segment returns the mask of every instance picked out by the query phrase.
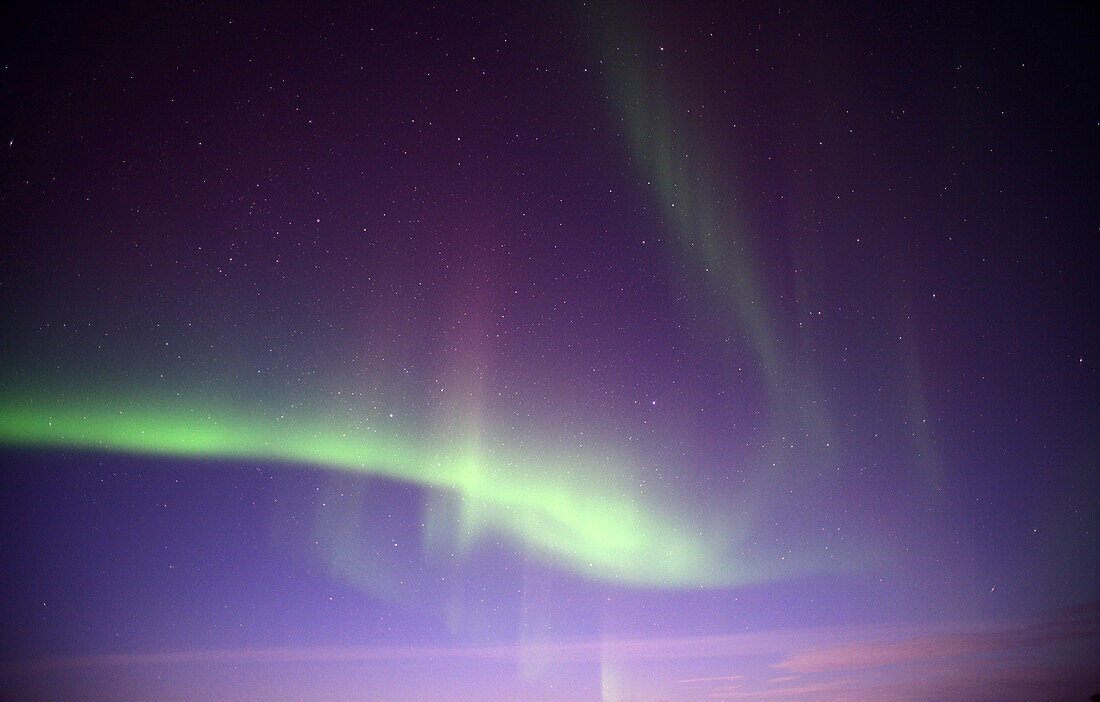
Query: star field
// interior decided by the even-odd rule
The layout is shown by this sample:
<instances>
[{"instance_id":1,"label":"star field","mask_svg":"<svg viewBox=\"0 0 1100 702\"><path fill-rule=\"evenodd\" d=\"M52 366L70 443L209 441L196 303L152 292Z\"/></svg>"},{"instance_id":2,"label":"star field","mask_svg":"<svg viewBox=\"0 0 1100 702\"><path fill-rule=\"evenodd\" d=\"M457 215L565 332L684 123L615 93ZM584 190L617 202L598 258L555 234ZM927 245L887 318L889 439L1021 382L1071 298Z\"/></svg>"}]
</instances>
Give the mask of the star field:
<instances>
[{"instance_id":1,"label":"star field","mask_svg":"<svg viewBox=\"0 0 1100 702\"><path fill-rule=\"evenodd\" d=\"M938 6L589 3L324 6L52 5L4 10L0 295L1 691L14 699L473 699L562 700L845 699L1084 699L1098 691L1095 252L1095 89L1085 76L1096 55L1079 9L1035 6L991 14Z\"/></svg>"}]
</instances>

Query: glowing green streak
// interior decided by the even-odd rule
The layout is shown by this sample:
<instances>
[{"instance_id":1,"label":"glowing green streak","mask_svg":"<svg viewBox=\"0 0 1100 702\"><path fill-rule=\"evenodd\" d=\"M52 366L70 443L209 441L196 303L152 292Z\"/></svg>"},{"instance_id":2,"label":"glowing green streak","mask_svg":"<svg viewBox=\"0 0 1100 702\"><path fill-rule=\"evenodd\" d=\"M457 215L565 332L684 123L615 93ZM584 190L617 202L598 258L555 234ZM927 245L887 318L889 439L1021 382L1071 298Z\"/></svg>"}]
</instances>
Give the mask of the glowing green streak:
<instances>
[{"instance_id":1,"label":"glowing green streak","mask_svg":"<svg viewBox=\"0 0 1100 702\"><path fill-rule=\"evenodd\" d=\"M479 527L511 535L539 554L586 577L649 587L677 587L730 584L748 580L747 573L734 573L727 561L723 540L709 539L703 534L712 530L685 515L631 493L603 472L557 460L516 460L473 453L459 440L445 440L423 448L377 437L353 423L282 418L271 419L238 413L197 411L183 406L125 403L46 405L32 401L7 402L0 406L0 443L14 446L97 450L151 456L271 461L401 480L449 492L475 509L463 509L465 519L476 519Z\"/></svg>"},{"instance_id":2,"label":"glowing green streak","mask_svg":"<svg viewBox=\"0 0 1100 702\"><path fill-rule=\"evenodd\" d=\"M660 71L646 65L641 56L653 52L634 25L636 21L612 3L599 5L606 14L596 30L601 37L599 51L607 70L608 87L623 121L633 163L646 180L653 184L660 210L675 237L681 255L694 261L696 270L731 302L748 338L753 345L773 392L779 387L785 375L776 346L779 338L773 328L771 310L753 272L752 253L746 236L738 236L734 214L722 206L724 183L700 152L709 143L681 111L673 108L672 92L667 87Z\"/></svg>"},{"instance_id":3,"label":"glowing green streak","mask_svg":"<svg viewBox=\"0 0 1100 702\"><path fill-rule=\"evenodd\" d=\"M773 421L772 456L761 463L778 465L784 480L798 480L817 474L817 466L801 473L790 463L783 436L794 434L809 437L819 446L833 445L822 392L813 372L811 339L803 341L801 355L792 335L785 332L777 314L781 309L761 274L761 259L750 234L737 214L735 190L731 185L730 166L715 166L726 160L717 153L716 142L682 105L675 84L683 82L660 64L658 46L648 37L642 20L631 12L629 6L614 2L598 2L586 13L617 118L621 120L632 166L650 184L679 258L691 264L690 268L734 316L757 361L768 390Z\"/></svg>"}]
</instances>

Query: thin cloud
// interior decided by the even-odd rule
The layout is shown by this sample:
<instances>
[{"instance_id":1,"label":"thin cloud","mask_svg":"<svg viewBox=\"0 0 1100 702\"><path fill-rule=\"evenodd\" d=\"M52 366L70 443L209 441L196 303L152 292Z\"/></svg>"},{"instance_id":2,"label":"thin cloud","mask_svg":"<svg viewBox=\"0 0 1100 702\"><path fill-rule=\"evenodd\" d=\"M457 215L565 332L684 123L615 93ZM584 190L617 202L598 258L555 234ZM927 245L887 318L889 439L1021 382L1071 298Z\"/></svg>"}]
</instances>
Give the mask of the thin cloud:
<instances>
[{"instance_id":1,"label":"thin cloud","mask_svg":"<svg viewBox=\"0 0 1100 702\"><path fill-rule=\"evenodd\" d=\"M1093 605L1088 611L1076 609L1070 617L1059 613L1042 619L972 625L967 631L954 624L946 631L906 636L870 636L860 640L810 648L795 652L772 666L796 674L818 673L913 664L944 659L954 660L1005 652L1034 650L1050 646L1100 638L1100 620Z\"/></svg>"},{"instance_id":2,"label":"thin cloud","mask_svg":"<svg viewBox=\"0 0 1100 702\"><path fill-rule=\"evenodd\" d=\"M741 680L745 677L744 676L736 675L732 675L726 676L703 677L678 680L676 684L690 684L710 682L725 682Z\"/></svg>"},{"instance_id":3,"label":"thin cloud","mask_svg":"<svg viewBox=\"0 0 1100 702\"><path fill-rule=\"evenodd\" d=\"M761 690L721 689L710 692L709 697L713 699L786 699L790 698L805 699L812 699L822 695L848 691L853 688L853 682L849 680L839 680L826 682L810 683L801 685Z\"/></svg>"},{"instance_id":4,"label":"thin cloud","mask_svg":"<svg viewBox=\"0 0 1100 702\"><path fill-rule=\"evenodd\" d=\"M598 664L610 657L624 663L640 664L635 672L654 683L693 686L717 699L850 696L866 693L865 699L901 699L894 694L922 689L934 696L943 690L986 691L1049 685L1060 679L1080 679L1088 674L1066 668L1082 661L1082 648L1094 653L1100 640L1100 609L1094 606L1015 622L958 623L935 626L891 626L768 631L721 636L553 641L482 647L439 647L391 646L216 649L150 653L107 653L0 662L0 675L92 671L144 666L232 665L261 666L294 663L391 663L395 666L537 660L549 664ZM723 674L733 669L746 674L685 677L683 669L663 681L652 679L650 661L712 661L710 669ZM972 686L978 680L985 690Z\"/></svg>"}]
</instances>

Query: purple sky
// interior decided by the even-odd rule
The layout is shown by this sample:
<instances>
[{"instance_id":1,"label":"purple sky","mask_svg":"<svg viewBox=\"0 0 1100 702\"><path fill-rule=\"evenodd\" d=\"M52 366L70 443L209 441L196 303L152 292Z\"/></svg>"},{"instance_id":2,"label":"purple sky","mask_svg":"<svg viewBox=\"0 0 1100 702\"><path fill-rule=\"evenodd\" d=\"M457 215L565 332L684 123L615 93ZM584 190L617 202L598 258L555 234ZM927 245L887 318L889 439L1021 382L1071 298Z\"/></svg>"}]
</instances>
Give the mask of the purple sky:
<instances>
[{"instance_id":1,"label":"purple sky","mask_svg":"<svg viewBox=\"0 0 1100 702\"><path fill-rule=\"evenodd\" d=\"M373 4L365 8L150 3L4 9L0 43L3 248L0 252L0 696L24 699L704 700L708 699L1083 700L1100 691L1097 543L1096 188L1096 48L1084 10L1042 5L984 13L931 6L587 3Z\"/></svg>"}]
</instances>

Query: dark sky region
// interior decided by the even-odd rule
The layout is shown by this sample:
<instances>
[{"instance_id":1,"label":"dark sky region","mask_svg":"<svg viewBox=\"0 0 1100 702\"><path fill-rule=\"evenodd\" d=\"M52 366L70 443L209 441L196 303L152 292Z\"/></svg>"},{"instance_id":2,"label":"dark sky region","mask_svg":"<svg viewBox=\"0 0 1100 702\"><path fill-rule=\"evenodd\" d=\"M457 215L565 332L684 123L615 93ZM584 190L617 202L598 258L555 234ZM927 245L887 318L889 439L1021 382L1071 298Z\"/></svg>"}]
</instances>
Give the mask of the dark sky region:
<instances>
[{"instance_id":1,"label":"dark sky region","mask_svg":"<svg viewBox=\"0 0 1100 702\"><path fill-rule=\"evenodd\" d=\"M1098 592L1097 159L1096 23L1083 4L1036 3L994 10L910 3L595 3L11 3L0 36L0 697L19 700L844 700L1083 700L1100 691L1100 596Z\"/></svg>"}]
</instances>

